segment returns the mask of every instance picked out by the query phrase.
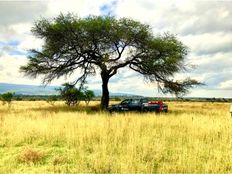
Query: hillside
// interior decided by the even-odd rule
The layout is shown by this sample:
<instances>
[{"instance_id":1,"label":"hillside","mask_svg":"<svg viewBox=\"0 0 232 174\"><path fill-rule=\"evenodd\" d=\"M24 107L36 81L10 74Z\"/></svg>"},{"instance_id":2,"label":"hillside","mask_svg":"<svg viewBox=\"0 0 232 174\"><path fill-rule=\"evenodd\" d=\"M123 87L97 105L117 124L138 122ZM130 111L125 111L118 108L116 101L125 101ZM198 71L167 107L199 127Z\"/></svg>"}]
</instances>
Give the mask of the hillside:
<instances>
[{"instance_id":1,"label":"hillside","mask_svg":"<svg viewBox=\"0 0 232 174\"><path fill-rule=\"evenodd\" d=\"M0 83L0 93L2 93L10 91L17 93L15 94L28 95L54 95L59 93L55 90L60 87L58 86L40 86L32 85L16 84Z\"/></svg>"},{"instance_id":2,"label":"hillside","mask_svg":"<svg viewBox=\"0 0 232 174\"><path fill-rule=\"evenodd\" d=\"M57 89L61 86L54 86L30 85L20 84L16 84L0 83L0 94L3 93L10 91L14 92L18 95L54 95L58 94ZM118 92L110 92L110 96L136 96L135 94L131 94ZM90 89L93 90L96 96L101 96L101 90L95 89Z\"/></svg>"}]
</instances>

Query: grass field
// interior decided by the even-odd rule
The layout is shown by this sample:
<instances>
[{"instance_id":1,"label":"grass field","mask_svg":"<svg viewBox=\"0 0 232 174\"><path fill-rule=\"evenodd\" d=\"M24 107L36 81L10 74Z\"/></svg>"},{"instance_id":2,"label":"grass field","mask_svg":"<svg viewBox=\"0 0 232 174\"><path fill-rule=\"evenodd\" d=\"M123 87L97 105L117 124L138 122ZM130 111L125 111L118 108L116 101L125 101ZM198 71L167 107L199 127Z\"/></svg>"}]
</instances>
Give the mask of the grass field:
<instances>
[{"instance_id":1,"label":"grass field","mask_svg":"<svg viewBox=\"0 0 232 174\"><path fill-rule=\"evenodd\" d=\"M229 105L225 103L175 102L168 103L170 112L166 114L142 113L110 114L102 112L67 107L62 103L56 103L54 107L45 102L27 102L21 101L13 103L10 109L6 106L0 105L0 173L72 173L76 172L81 173L85 172L98 173L133 173L137 172L154 173L232 173L232 119L228 113ZM96 102L90 105L96 105Z\"/></svg>"}]
</instances>

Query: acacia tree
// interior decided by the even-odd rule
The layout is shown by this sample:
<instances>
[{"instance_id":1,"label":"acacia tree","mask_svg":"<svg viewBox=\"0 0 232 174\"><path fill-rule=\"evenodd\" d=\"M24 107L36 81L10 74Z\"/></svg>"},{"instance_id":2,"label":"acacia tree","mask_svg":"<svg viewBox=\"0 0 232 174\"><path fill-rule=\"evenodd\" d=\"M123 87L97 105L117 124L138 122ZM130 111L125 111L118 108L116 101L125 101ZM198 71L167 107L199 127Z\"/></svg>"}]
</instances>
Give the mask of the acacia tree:
<instances>
[{"instance_id":1,"label":"acacia tree","mask_svg":"<svg viewBox=\"0 0 232 174\"><path fill-rule=\"evenodd\" d=\"M34 35L44 40L44 43L41 50L31 50L28 64L20 68L26 74L35 77L38 75L44 75L43 83L49 83L54 79L63 76L68 76L78 69L82 72L72 84L78 83L83 84L88 76L95 75L98 69L102 80L102 89L101 108L104 109L108 107L109 101L109 94L108 85L109 79L117 73L119 69L127 67L141 74L151 82L157 82L159 88L163 93L168 92L176 94L185 93L190 88L200 83L194 80L188 79L181 81L173 81L174 74L185 68L184 59L187 53L187 48L173 35L167 34L156 36L153 35L151 27L134 20L126 18L117 19L113 17L103 16L91 16L84 18L79 18L71 14L64 15L62 14L57 17L52 19L42 19L36 22L32 30Z\"/></svg>"}]
</instances>

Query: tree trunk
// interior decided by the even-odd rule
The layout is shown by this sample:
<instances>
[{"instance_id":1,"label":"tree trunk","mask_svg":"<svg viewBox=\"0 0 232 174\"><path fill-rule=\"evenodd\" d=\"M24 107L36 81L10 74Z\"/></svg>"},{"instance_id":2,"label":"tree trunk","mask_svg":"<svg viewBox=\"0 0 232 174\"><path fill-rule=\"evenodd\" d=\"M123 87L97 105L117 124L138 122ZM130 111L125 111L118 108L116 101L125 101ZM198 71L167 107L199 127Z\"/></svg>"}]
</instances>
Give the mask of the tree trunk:
<instances>
[{"instance_id":1,"label":"tree trunk","mask_svg":"<svg viewBox=\"0 0 232 174\"><path fill-rule=\"evenodd\" d=\"M109 93L108 86L109 78L110 78L108 74L101 73L102 83L102 93L101 104L101 108L102 110L106 110L108 108L109 102Z\"/></svg>"}]
</instances>

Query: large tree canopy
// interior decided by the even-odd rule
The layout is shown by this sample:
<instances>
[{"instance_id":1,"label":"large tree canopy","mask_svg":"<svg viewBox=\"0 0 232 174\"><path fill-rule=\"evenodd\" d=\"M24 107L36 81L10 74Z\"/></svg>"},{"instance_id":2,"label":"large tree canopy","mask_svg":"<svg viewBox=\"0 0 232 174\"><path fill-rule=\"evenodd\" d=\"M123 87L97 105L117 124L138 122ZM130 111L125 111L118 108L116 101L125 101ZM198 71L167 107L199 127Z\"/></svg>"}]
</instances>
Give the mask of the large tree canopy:
<instances>
[{"instance_id":1,"label":"large tree canopy","mask_svg":"<svg viewBox=\"0 0 232 174\"><path fill-rule=\"evenodd\" d=\"M184 59L187 54L187 49L174 35L168 34L154 36L149 25L146 25L128 18L123 18L117 19L113 17L103 16L92 16L84 18L79 18L71 14L65 15L60 15L53 19L44 19L37 21L32 29L34 35L44 40L44 44L41 50L31 50L30 59L28 64L21 67L22 71L31 76L44 75L44 83L49 83L54 79L63 76L69 76L77 69L81 70L82 74L78 76L74 84L80 82L81 85L89 75L95 75L98 69L102 79L102 94L101 107L104 109L108 107L109 101L109 96L108 85L109 79L117 73L119 69L127 67L141 74L151 82L157 82L159 88L163 92L173 93L177 95L187 92L193 85L199 84L196 80L187 79L180 81L173 81L174 74L185 68Z\"/></svg>"}]
</instances>

